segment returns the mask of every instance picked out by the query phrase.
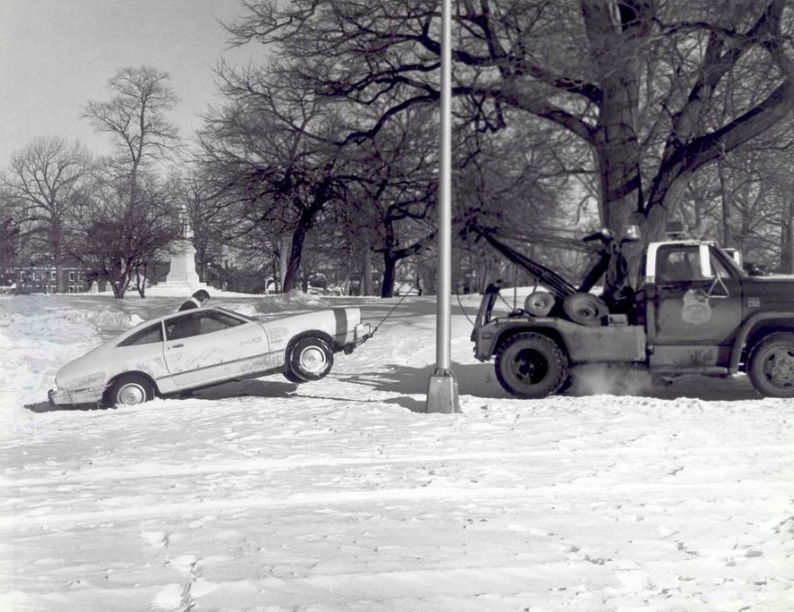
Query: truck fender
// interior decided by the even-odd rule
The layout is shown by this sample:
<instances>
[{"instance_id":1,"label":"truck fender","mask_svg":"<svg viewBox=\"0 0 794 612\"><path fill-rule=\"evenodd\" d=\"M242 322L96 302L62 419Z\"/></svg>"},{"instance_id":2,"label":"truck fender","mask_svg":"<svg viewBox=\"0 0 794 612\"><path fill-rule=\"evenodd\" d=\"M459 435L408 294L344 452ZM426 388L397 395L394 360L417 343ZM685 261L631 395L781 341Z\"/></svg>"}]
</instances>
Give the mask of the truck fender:
<instances>
[{"instance_id":1,"label":"truck fender","mask_svg":"<svg viewBox=\"0 0 794 612\"><path fill-rule=\"evenodd\" d=\"M496 353L499 347L511 337L518 334L525 333L534 333L545 336L559 345L561 350L567 354L568 350L564 337L558 328L553 325L529 325L518 323L514 326L508 327L501 332L494 342L492 354Z\"/></svg>"},{"instance_id":2,"label":"truck fender","mask_svg":"<svg viewBox=\"0 0 794 612\"><path fill-rule=\"evenodd\" d=\"M794 313L778 311L761 312L751 315L741 326L733 345L729 369L729 374L735 374L739 372L739 368L742 355L748 339L753 331L763 323L770 320L785 320L790 321L794 331Z\"/></svg>"}]
</instances>

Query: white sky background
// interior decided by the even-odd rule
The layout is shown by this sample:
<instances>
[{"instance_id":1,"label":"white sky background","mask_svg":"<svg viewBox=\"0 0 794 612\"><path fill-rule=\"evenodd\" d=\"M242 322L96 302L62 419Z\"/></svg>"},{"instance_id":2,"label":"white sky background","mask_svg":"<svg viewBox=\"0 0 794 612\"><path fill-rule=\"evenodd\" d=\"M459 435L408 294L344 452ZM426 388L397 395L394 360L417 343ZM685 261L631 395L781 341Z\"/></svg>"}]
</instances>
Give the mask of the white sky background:
<instances>
[{"instance_id":1,"label":"white sky background","mask_svg":"<svg viewBox=\"0 0 794 612\"><path fill-rule=\"evenodd\" d=\"M95 153L107 153L110 149L108 137L94 132L86 120L80 118L83 107L88 100L105 100L111 97L107 82L120 68L147 65L170 73L172 87L181 100L168 119L179 127L181 136L188 139L201 124L199 116L212 103L218 102L213 70L222 56L234 64L262 51L255 48L227 51L227 34L216 20L229 21L242 13L239 0L0 0L0 168L5 166L14 152L20 150L38 136L60 135L70 141L78 140Z\"/></svg>"}]
</instances>

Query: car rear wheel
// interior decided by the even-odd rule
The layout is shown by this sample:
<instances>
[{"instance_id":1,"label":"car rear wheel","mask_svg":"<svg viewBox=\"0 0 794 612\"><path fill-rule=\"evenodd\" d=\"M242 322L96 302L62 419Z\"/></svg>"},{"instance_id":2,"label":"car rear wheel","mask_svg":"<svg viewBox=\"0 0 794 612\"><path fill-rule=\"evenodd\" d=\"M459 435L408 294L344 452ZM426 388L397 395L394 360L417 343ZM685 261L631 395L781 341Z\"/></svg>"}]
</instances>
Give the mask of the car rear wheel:
<instances>
[{"instance_id":1,"label":"car rear wheel","mask_svg":"<svg viewBox=\"0 0 794 612\"><path fill-rule=\"evenodd\" d=\"M758 392L767 397L773 397L790 398L794 397L794 333L775 333L763 340L753 351L749 360L748 373L752 383Z\"/></svg>"},{"instance_id":2,"label":"car rear wheel","mask_svg":"<svg viewBox=\"0 0 794 612\"><path fill-rule=\"evenodd\" d=\"M109 406L123 405L124 406L141 404L155 398L155 390L154 386L149 379L144 376L137 374L128 374L120 377L113 383L107 392L105 398L105 404Z\"/></svg>"},{"instance_id":3,"label":"car rear wheel","mask_svg":"<svg viewBox=\"0 0 794 612\"><path fill-rule=\"evenodd\" d=\"M297 341L293 346L290 351L285 372L286 377L293 382L304 382L323 379L330 371L334 361L333 353L326 341L316 337L305 337Z\"/></svg>"},{"instance_id":4,"label":"car rear wheel","mask_svg":"<svg viewBox=\"0 0 794 612\"><path fill-rule=\"evenodd\" d=\"M496 375L502 387L510 394L520 398L531 399L542 398L557 392L568 378L568 358L556 342L545 336L534 333L521 333L510 338L502 344L497 353L496 362Z\"/></svg>"}]
</instances>

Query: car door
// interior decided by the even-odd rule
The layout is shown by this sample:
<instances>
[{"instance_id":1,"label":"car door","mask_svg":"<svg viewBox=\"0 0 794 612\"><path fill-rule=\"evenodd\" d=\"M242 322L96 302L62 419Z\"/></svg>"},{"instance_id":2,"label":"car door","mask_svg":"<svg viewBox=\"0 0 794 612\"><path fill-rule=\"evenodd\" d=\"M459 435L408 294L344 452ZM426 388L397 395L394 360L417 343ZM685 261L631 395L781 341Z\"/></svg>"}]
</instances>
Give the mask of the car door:
<instances>
[{"instance_id":1,"label":"car door","mask_svg":"<svg viewBox=\"0 0 794 612\"><path fill-rule=\"evenodd\" d=\"M166 321L166 338L164 354L167 367L178 389L202 386L234 378L244 373L246 361L253 356L267 352L267 339L262 328L258 323L236 316L226 311L210 309L200 309L187 311Z\"/></svg>"},{"instance_id":2,"label":"car door","mask_svg":"<svg viewBox=\"0 0 794 612\"><path fill-rule=\"evenodd\" d=\"M657 255L656 284L652 302L653 313L650 339L654 349L650 359L652 365L692 369L724 366L729 358L730 349L738 331L742 317L741 281L723 261L718 251L707 244L672 244L660 246Z\"/></svg>"}]
</instances>

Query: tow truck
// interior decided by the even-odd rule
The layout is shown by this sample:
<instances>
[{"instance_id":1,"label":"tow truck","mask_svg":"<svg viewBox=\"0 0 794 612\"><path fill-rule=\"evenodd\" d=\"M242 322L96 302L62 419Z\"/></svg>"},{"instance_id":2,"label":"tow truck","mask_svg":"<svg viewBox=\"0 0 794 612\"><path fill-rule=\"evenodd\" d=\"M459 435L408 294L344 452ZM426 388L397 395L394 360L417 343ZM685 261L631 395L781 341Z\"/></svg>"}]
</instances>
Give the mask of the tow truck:
<instances>
[{"instance_id":1,"label":"tow truck","mask_svg":"<svg viewBox=\"0 0 794 612\"><path fill-rule=\"evenodd\" d=\"M476 358L485 363L495 358L495 374L504 390L519 398L540 398L560 392L568 382L571 367L582 364L613 364L645 369L663 379L691 373L725 378L746 372L756 390L765 397L794 398L794 276L750 276L740 266L740 252L723 249L714 241L672 234L667 240L651 242L643 249L636 282L630 283L623 247L639 239L635 227L619 240L604 230L583 238L586 244L595 245L600 257L577 288L553 270L534 261L488 231L476 230L496 249L535 278L538 286L521 304L502 317L494 313L503 283L491 283L483 294L471 337ZM606 276L602 295L593 294L597 281Z\"/></svg>"}]
</instances>

